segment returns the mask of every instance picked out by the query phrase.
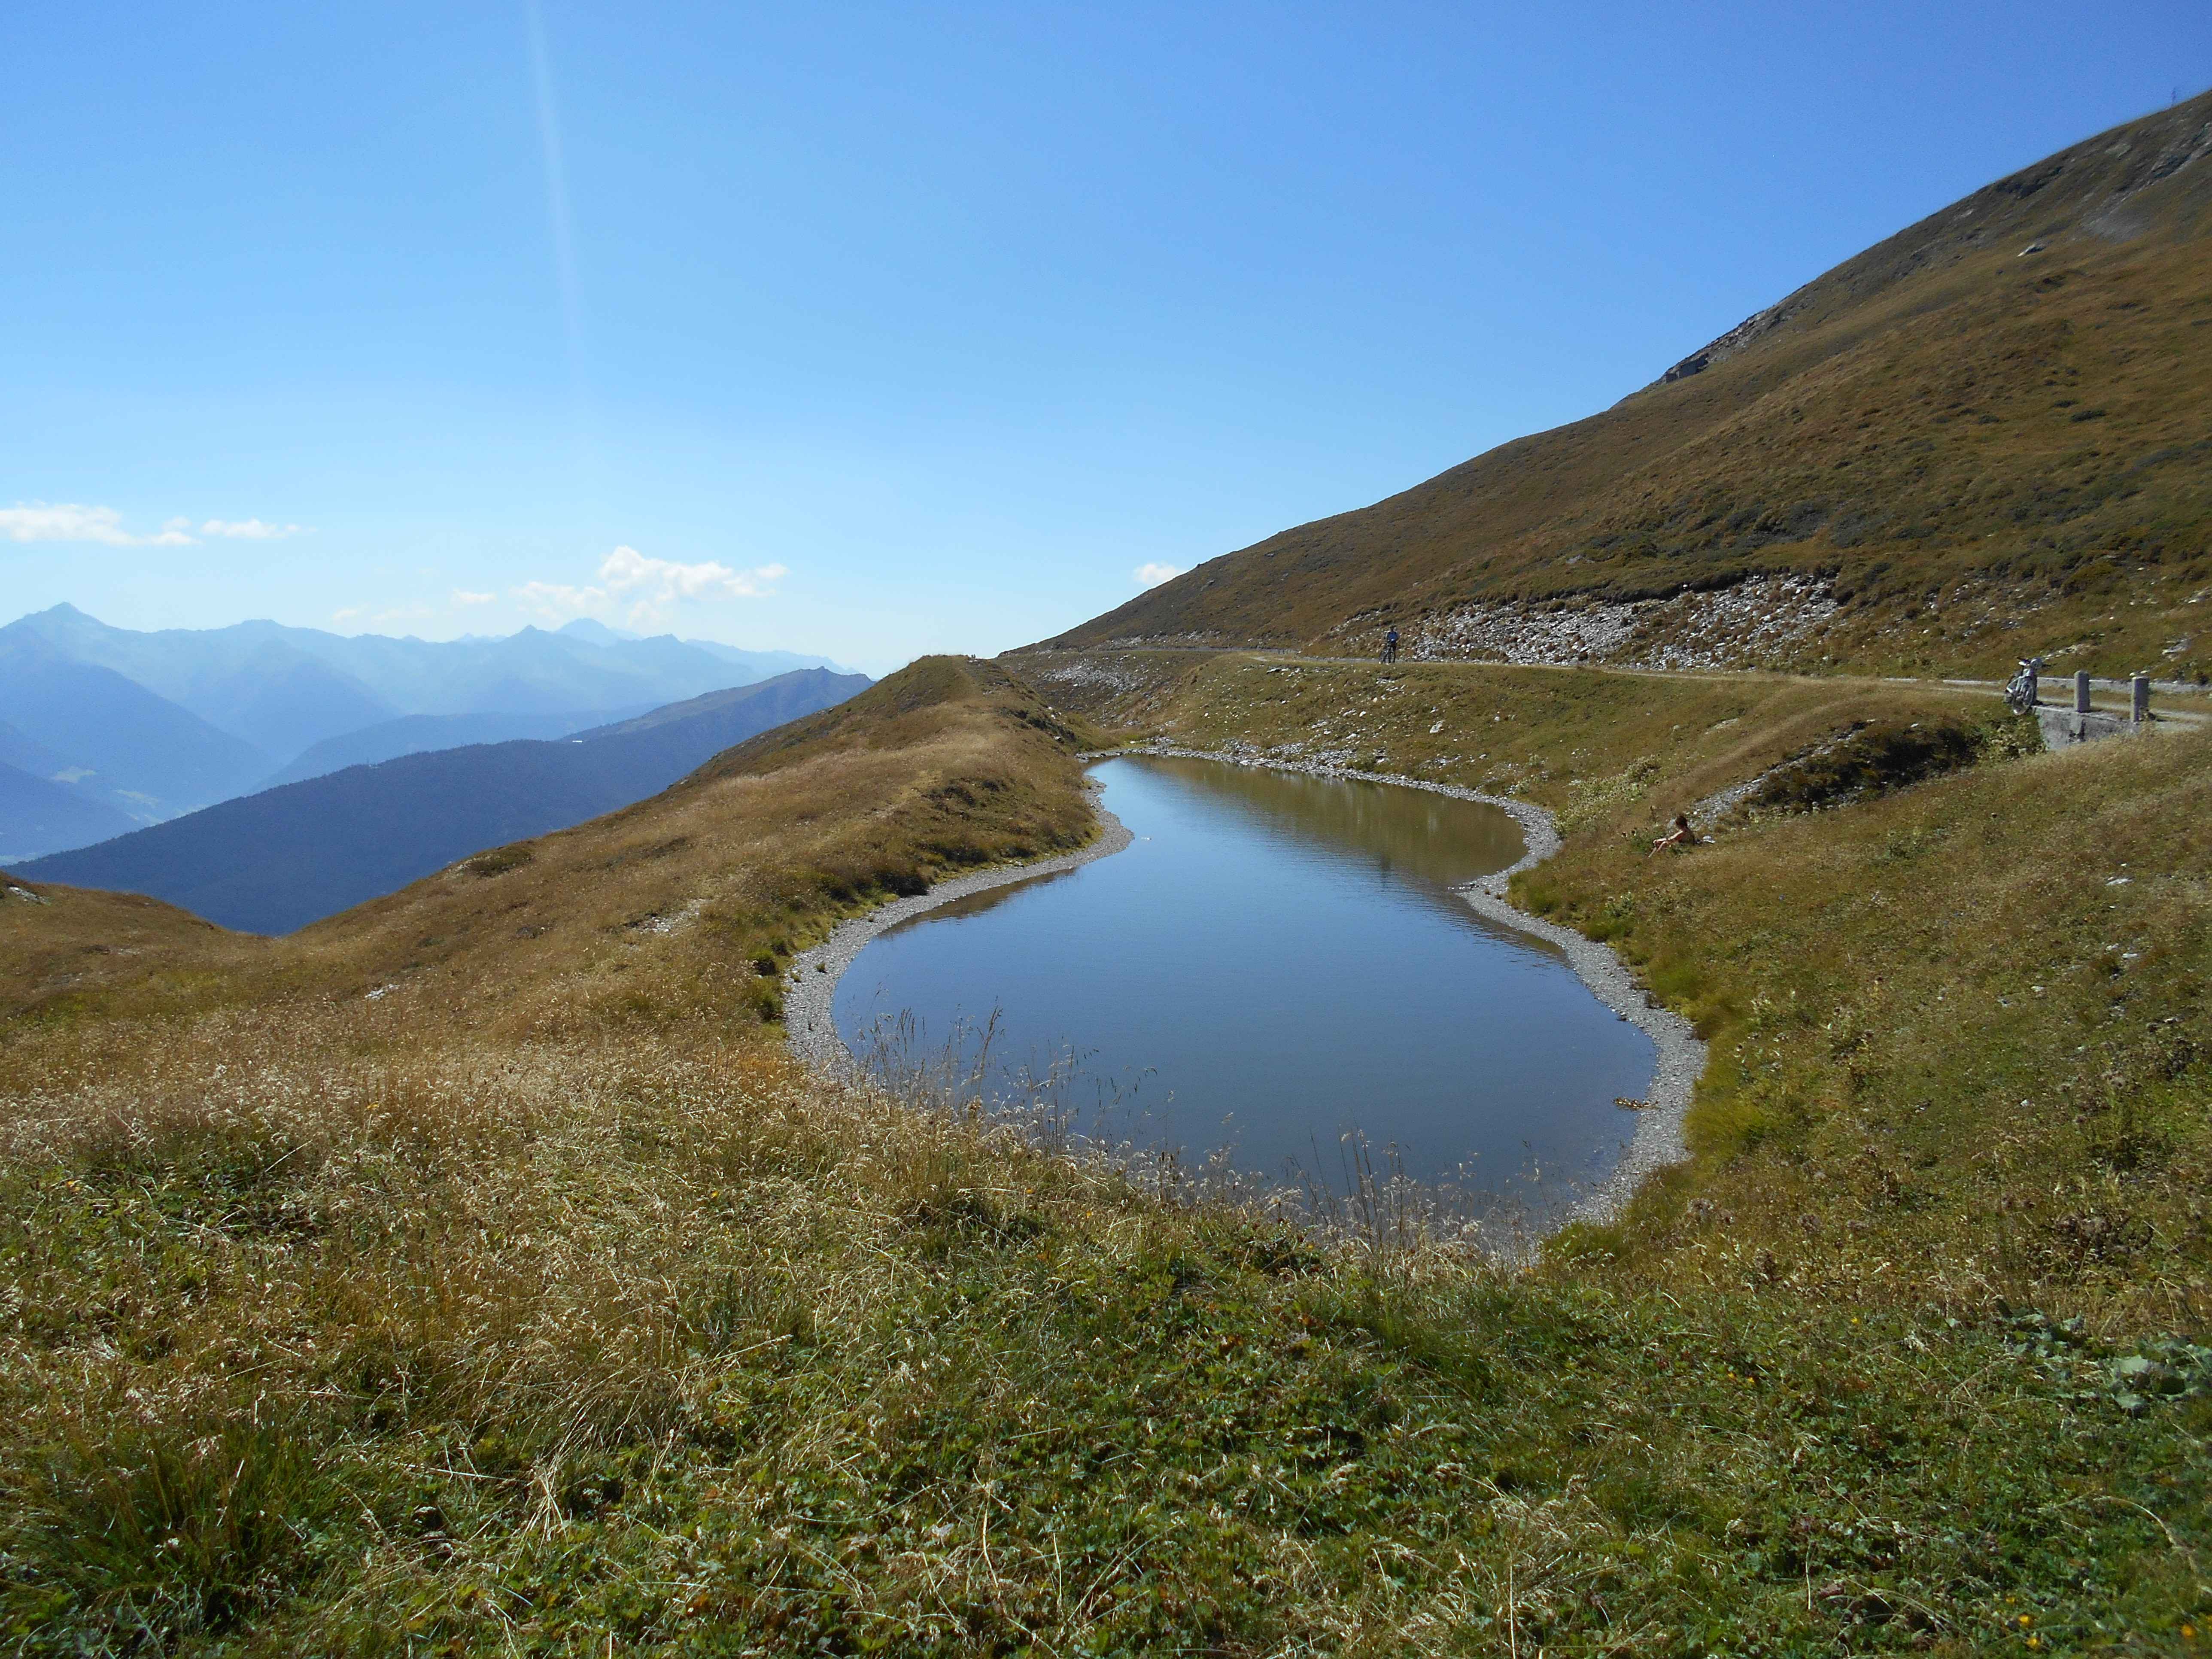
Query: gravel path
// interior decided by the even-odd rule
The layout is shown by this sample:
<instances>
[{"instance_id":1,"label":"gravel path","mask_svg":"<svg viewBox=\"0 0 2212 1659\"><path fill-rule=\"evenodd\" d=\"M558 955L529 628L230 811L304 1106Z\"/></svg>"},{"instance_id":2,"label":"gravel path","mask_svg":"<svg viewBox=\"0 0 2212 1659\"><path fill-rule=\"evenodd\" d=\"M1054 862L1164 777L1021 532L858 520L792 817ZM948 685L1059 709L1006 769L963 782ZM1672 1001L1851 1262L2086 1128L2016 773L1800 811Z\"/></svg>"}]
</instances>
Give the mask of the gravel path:
<instances>
[{"instance_id":1,"label":"gravel path","mask_svg":"<svg viewBox=\"0 0 2212 1659\"><path fill-rule=\"evenodd\" d=\"M1705 1064L1706 1050L1686 1019L1650 1001L1629 969L1607 947L1567 927L1522 913L1504 897L1510 878L1556 854L1561 841L1552 813L1533 803L1401 775L1243 753L1199 750L1158 742L1085 757L1108 758L1121 754L1182 757L1412 787L1497 807L1514 817L1522 832L1527 850L1516 864L1456 890L1478 915L1553 943L1601 1003L1652 1037L1657 1054L1657 1067L1632 1140L1608 1180L1574 1205L1563 1219L1601 1222L1613 1218L1648 1174L1687 1158L1681 1125L1695 1083ZM840 925L827 941L794 959L785 1004L787 1033L793 1052L811 1066L848 1074L856 1066L831 1018L831 1001L841 975L870 940L893 926L972 894L1073 869L1127 848L1133 834L1096 799L1103 788L1092 783L1102 833L1088 848L1060 858L983 871L939 884L924 895L898 900Z\"/></svg>"}]
</instances>

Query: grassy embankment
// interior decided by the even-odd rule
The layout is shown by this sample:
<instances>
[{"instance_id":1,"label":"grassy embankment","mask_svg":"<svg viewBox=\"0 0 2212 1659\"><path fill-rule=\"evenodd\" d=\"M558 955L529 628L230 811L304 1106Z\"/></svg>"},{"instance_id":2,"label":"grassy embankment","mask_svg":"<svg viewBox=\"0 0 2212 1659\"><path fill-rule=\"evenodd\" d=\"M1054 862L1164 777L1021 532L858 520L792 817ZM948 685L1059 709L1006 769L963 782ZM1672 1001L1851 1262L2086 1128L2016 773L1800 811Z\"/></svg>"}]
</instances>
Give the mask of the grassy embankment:
<instances>
[{"instance_id":1,"label":"grassy embankment","mask_svg":"<svg viewBox=\"0 0 2212 1659\"><path fill-rule=\"evenodd\" d=\"M1509 784L1563 810L1570 845L1527 896L1613 936L1716 1040L1692 1167L1519 1279L1441 1252L1296 1237L1227 1211L1178 1206L969 1122L796 1076L771 1024L782 962L853 905L957 866L1068 843L1083 832L1071 733L994 669L928 664L621 816L470 865L275 945L215 936L167 911L60 890L4 906L4 1231L5 1605L19 1648L283 1651L1640 1651L2171 1648L2196 1628L2208 1409L2104 1360L2194 1319L2203 1282L2201 1072L2185 1040L2203 962L2203 739L2191 737L1981 766L1887 799L1758 823L1680 860L1643 860L1629 837L1863 717L1876 733L1973 724L1990 707L1896 689L1436 668L1407 672L1133 660L1103 720L1157 697L1155 723L1200 743L1311 741L1317 718L1401 771Z\"/></svg>"}]
</instances>

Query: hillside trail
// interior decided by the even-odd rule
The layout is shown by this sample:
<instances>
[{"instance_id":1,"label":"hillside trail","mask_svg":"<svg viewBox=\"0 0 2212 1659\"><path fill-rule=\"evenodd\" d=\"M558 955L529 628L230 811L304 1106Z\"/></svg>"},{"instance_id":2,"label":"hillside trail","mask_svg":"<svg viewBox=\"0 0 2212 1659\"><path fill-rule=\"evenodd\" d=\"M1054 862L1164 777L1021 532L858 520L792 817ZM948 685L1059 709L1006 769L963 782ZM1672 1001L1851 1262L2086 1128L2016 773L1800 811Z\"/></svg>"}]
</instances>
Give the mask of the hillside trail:
<instances>
[{"instance_id":1,"label":"hillside trail","mask_svg":"<svg viewBox=\"0 0 2212 1659\"><path fill-rule=\"evenodd\" d=\"M1791 680L1832 685L1917 685L2002 697L2005 681L1939 677L1832 675L1813 676L1765 670L1674 670L1610 664L1516 663L1480 659L1405 659L1386 665L1371 656L1325 656L1246 647L1183 646L1130 647L1154 654L1182 655L1200 659L1242 656L1268 663L1354 666L1401 672L1413 667L1457 666L1538 668L1663 680L1716 684ZM2154 715L2157 722L2197 727L2212 722L2212 688L2177 681L2153 681ZM2127 714L2131 694L2128 681L2092 680L2093 708L2099 713ZM2045 676L2049 687L2063 690L2063 696L2043 696L2042 707L2071 708L2070 677ZM2177 696L2197 703L2197 708L2173 706Z\"/></svg>"}]
</instances>

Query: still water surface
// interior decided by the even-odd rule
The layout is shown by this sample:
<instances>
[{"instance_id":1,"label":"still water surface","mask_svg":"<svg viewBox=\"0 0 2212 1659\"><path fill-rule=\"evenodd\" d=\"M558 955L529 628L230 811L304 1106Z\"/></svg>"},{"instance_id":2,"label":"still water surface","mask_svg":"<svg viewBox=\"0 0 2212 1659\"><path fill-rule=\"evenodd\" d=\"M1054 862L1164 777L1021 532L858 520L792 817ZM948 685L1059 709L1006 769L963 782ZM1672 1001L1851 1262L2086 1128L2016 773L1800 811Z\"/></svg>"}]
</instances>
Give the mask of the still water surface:
<instances>
[{"instance_id":1,"label":"still water surface","mask_svg":"<svg viewBox=\"0 0 2212 1659\"><path fill-rule=\"evenodd\" d=\"M863 1061L937 1060L974 1067L983 1028L996 1025L981 1066L988 1092L1013 1101L1055 1073L1060 1106L1086 1133L1181 1149L1188 1160L1225 1146L1238 1168L1273 1179L1297 1170L1341 1191L1347 1177L1342 1136L1356 1133L1419 1180L1512 1199L1541 1213L1607 1175L1635 1125L1614 1097L1642 1096L1656 1066L1650 1040L1600 1004L1551 945L1480 918L1451 889L1516 860L1524 843L1505 812L1421 791L1183 760L1115 758L1096 768L1107 805L1137 837L1128 849L1066 873L958 901L888 932L867 945L841 981L832 1006L837 1028Z\"/></svg>"}]
</instances>

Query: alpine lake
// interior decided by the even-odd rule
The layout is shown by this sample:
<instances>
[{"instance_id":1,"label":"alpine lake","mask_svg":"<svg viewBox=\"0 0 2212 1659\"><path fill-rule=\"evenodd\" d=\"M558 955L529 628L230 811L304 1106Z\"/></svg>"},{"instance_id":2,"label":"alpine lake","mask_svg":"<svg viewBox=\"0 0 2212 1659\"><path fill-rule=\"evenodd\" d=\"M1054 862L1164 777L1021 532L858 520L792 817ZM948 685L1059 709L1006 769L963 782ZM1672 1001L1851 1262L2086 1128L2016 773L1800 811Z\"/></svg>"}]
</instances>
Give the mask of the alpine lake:
<instances>
[{"instance_id":1,"label":"alpine lake","mask_svg":"<svg viewBox=\"0 0 2212 1659\"><path fill-rule=\"evenodd\" d=\"M1395 1178L1440 1193L1467 1212L1546 1223L1608 1175L1635 1130L1635 1113L1615 1102L1644 1095L1656 1064L1650 1038L1601 1003L1550 944L1479 915L1456 889L1516 862L1525 848L1518 825L1503 809L1413 788L1190 759L1125 757L1096 764L1103 804L1134 836L1127 849L1068 871L959 899L890 929L866 946L837 985L831 1009L839 1033L866 1070L931 1079L940 1091L1035 1115L1067 1137L1231 1169L1248 1179L1342 1196Z\"/></svg>"}]
</instances>

